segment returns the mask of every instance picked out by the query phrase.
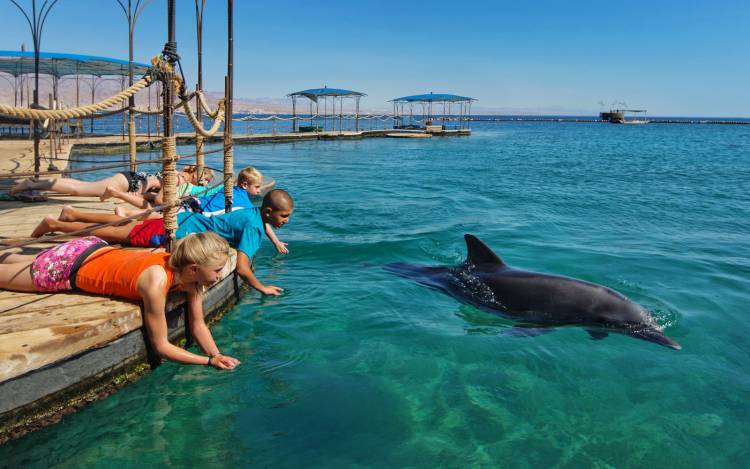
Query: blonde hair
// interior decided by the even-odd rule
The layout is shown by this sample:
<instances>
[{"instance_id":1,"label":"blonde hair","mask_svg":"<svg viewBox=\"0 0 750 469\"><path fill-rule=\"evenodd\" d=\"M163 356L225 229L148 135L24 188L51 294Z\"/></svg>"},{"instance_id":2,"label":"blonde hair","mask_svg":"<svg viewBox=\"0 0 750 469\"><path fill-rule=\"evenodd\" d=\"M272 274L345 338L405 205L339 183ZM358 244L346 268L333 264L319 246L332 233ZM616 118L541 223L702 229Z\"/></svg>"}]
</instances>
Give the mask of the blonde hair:
<instances>
[{"instance_id":1,"label":"blonde hair","mask_svg":"<svg viewBox=\"0 0 750 469\"><path fill-rule=\"evenodd\" d=\"M237 177L237 185L240 186L244 183L250 183L248 184L256 183L261 184L263 175L256 168L250 167L246 167L240 171Z\"/></svg>"},{"instance_id":2,"label":"blonde hair","mask_svg":"<svg viewBox=\"0 0 750 469\"><path fill-rule=\"evenodd\" d=\"M214 177L214 171L209 168L205 167L203 168L202 177L207 181L211 181ZM197 173L198 167L194 165L189 165L184 167L182 171L192 176ZM199 183L196 185L202 185L200 180L195 182Z\"/></svg>"},{"instance_id":3,"label":"blonde hair","mask_svg":"<svg viewBox=\"0 0 750 469\"><path fill-rule=\"evenodd\" d=\"M204 232L202 233L192 233L177 242L174 249L169 258L169 266L172 270L179 271L192 264L202 265L206 265L216 261L227 260L230 253L230 247L226 240L213 232Z\"/></svg>"}]
</instances>

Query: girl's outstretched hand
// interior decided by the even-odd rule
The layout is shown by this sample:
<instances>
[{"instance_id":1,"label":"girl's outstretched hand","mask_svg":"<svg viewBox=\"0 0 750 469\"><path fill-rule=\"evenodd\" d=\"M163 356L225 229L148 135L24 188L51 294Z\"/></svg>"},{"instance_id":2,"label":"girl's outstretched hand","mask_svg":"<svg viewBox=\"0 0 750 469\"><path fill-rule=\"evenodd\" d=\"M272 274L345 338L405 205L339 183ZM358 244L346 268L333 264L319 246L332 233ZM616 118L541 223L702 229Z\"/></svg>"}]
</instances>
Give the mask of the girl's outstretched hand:
<instances>
[{"instance_id":1,"label":"girl's outstretched hand","mask_svg":"<svg viewBox=\"0 0 750 469\"><path fill-rule=\"evenodd\" d=\"M239 365L240 361L232 357L226 356L220 354L211 358L211 364L214 368L219 369L232 369Z\"/></svg>"},{"instance_id":2,"label":"girl's outstretched hand","mask_svg":"<svg viewBox=\"0 0 750 469\"><path fill-rule=\"evenodd\" d=\"M289 251L287 247L288 243L283 242L274 243L278 253L285 254L289 253Z\"/></svg>"}]
</instances>

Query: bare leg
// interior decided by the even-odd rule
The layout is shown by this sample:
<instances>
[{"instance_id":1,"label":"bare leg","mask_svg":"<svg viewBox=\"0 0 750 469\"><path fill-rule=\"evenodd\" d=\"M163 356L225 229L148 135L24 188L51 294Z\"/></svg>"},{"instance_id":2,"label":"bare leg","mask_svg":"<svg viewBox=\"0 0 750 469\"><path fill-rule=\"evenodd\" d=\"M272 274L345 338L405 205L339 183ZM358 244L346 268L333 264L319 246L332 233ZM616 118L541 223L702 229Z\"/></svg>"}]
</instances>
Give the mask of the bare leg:
<instances>
[{"instance_id":1,"label":"bare leg","mask_svg":"<svg viewBox=\"0 0 750 469\"><path fill-rule=\"evenodd\" d=\"M97 223L83 223L59 221L52 216L48 215L43 220L35 229L30 236L35 237L40 237L47 233L60 231L58 232L68 233L97 226ZM89 232L88 235L96 236L106 241L114 243L127 243L129 234L136 225L141 222L135 221L131 221L124 225L103 227L95 229Z\"/></svg>"},{"instance_id":2,"label":"bare leg","mask_svg":"<svg viewBox=\"0 0 750 469\"><path fill-rule=\"evenodd\" d=\"M122 174L118 173L108 178L96 181L85 181L69 178L62 178L47 180L25 180L11 188L10 193L14 194L22 191L31 190L54 191L77 196L87 196L98 197L102 195L109 185L119 190L127 191L128 187L128 183L127 178Z\"/></svg>"},{"instance_id":3,"label":"bare leg","mask_svg":"<svg viewBox=\"0 0 750 469\"><path fill-rule=\"evenodd\" d=\"M33 283L31 276L31 265L35 256L20 256L23 257L31 257L31 259L26 261L21 262L0 264L0 289L28 292L32 292L37 291Z\"/></svg>"},{"instance_id":4,"label":"bare leg","mask_svg":"<svg viewBox=\"0 0 750 469\"><path fill-rule=\"evenodd\" d=\"M102 224L112 223L120 221L127 222L123 217L113 214L90 212L85 212L77 210L71 206L67 205L63 207L63 208L58 218L59 221L66 222L78 222Z\"/></svg>"},{"instance_id":5,"label":"bare leg","mask_svg":"<svg viewBox=\"0 0 750 469\"><path fill-rule=\"evenodd\" d=\"M114 208L114 214L124 218L130 217L136 215L140 215L146 212L142 210L128 210L121 206ZM158 219L163 218L162 214L157 212L151 212L147 216L143 216L139 217L140 220L151 219Z\"/></svg>"},{"instance_id":6,"label":"bare leg","mask_svg":"<svg viewBox=\"0 0 750 469\"><path fill-rule=\"evenodd\" d=\"M12 264L16 263L33 262L37 255L25 255L14 253L6 253L0 255L0 264Z\"/></svg>"},{"instance_id":7,"label":"bare leg","mask_svg":"<svg viewBox=\"0 0 750 469\"><path fill-rule=\"evenodd\" d=\"M119 190L112 186L107 186L101 196L99 200L104 201L110 198L117 198L137 207L144 209L150 208L150 204L143 195Z\"/></svg>"}]
</instances>

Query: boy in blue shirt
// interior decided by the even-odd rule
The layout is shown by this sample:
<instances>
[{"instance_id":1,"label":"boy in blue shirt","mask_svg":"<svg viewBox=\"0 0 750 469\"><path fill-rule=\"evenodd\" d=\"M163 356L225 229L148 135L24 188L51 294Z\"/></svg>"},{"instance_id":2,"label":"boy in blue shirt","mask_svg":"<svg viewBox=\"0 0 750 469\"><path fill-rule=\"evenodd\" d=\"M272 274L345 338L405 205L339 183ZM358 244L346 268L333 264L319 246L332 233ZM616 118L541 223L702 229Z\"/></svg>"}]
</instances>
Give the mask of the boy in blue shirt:
<instances>
[{"instance_id":1,"label":"boy in blue shirt","mask_svg":"<svg viewBox=\"0 0 750 469\"><path fill-rule=\"evenodd\" d=\"M258 170L252 167L246 167L237 174L236 184L233 188L232 205L233 210L253 207L251 197L256 197L261 193L262 185L261 187L262 175ZM211 216L221 214L225 212L225 197L222 190L216 193L196 198L200 206L200 213L206 216Z\"/></svg>"},{"instance_id":2,"label":"boy in blue shirt","mask_svg":"<svg viewBox=\"0 0 750 469\"><path fill-rule=\"evenodd\" d=\"M250 260L258 250L267 224L276 229L280 228L288 222L294 208L293 200L287 192L281 189L275 189L266 194L260 207L247 208L221 215L209 217L196 213L184 212L178 214L178 228L175 238L180 239L192 232L213 231L227 240L230 245L238 250L237 255L236 271L249 285L265 295L280 295L284 289L271 285L265 285L256 278L250 266ZM129 244L133 246L156 247L166 242L163 219L150 219L142 221L135 220L119 226L108 226L93 230L90 234L112 243ZM118 215L85 213L66 207L58 220L51 216L47 216L34 231L31 236L38 237L53 231L71 232L90 227L97 223L107 223L121 219Z\"/></svg>"},{"instance_id":3,"label":"boy in blue shirt","mask_svg":"<svg viewBox=\"0 0 750 469\"><path fill-rule=\"evenodd\" d=\"M293 200L287 192L281 189L276 189L267 193L260 208L252 207L216 216L209 217L196 213L184 212L178 214L178 228L175 238L180 239L190 233L212 231L224 238L238 251L236 267L237 273L251 286L260 292L267 295L279 295L284 289L271 285L263 285L254 275L250 266L250 260L259 248L268 224L277 230L287 223L293 212Z\"/></svg>"},{"instance_id":4,"label":"boy in blue shirt","mask_svg":"<svg viewBox=\"0 0 750 469\"><path fill-rule=\"evenodd\" d=\"M232 211L254 207L251 198L259 196L263 189L262 182L263 177L259 170L252 167L247 167L240 171L237 177L237 184L233 187L232 206ZM197 212L209 217L225 213L225 197L223 192L220 191L215 193L201 197L194 198L198 203ZM265 232L276 248L278 252L285 254L289 252L286 243L281 242L276 236L271 226L266 225Z\"/></svg>"}]
</instances>

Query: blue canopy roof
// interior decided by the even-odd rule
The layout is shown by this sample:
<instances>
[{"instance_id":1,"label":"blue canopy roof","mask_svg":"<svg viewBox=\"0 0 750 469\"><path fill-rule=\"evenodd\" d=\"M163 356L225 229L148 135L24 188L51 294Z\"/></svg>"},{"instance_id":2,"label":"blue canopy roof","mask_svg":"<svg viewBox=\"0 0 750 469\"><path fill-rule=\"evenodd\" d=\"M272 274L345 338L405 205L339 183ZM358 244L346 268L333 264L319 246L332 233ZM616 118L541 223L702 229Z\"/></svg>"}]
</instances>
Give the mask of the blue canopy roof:
<instances>
[{"instance_id":1,"label":"blue canopy roof","mask_svg":"<svg viewBox=\"0 0 750 469\"><path fill-rule=\"evenodd\" d=\"M419 102L453 102L472 101L476 101L476 99L452 94L438 94L430 93L429 94L413 95L394 99L390 102L412 102L410 103Z\"/></svg>"},{"instance_id":2,"label":"blue canopy roof","mask_svg":"<svg viewBox=\"0 0 750 469\"><path fill-rule=\"evenodd\" d=\"M67 75L83 75L106 76L116 75L123 76L128 75L128 61L111 58L60 53L40 52L40 59L39 66L40 74L50 75L60 77ZM34 73L34 52L6 51L0 50L0 71L15 76ZM134 76L143 75L150 66L146 64L134 62Z\"/></svg>"},{"instance_id":3,"label":"blue canopy roof","mask_svg":"<svg viewBox=\"0 0 750 469\"><path fill-rule=\"evenodd\" d=\"M322 88L304 90L288 94L287 97L295 97L302 96L316 102L319 97L361 97L366 96L366 94L359 92L348 90L332 88L328 88L326 86Z\"/></svg>"}]
</instances>

